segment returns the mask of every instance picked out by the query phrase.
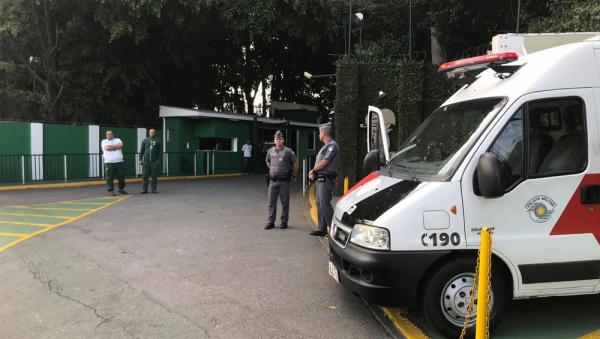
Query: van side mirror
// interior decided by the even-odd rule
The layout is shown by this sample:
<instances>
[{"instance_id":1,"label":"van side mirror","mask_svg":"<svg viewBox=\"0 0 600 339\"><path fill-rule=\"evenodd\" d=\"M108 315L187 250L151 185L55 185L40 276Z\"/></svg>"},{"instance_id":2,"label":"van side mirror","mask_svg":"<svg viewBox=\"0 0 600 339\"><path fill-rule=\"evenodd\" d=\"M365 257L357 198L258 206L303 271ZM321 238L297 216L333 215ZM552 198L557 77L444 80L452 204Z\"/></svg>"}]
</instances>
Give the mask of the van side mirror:
<instances>
[{"instance_id":1,"label":"van side mirror","mask_svg":"<svg viewBox=\"0 0 600 339\"><path fill-rule=\"evenodd\" d=\"M477 189L482 196L486 198L496 198L504 195L504 186L505 188L504 177L502 171L502 165L497 155L491 152L483 153L479 159L476 171L476 175L478 187L475 187L475 193L478 194Z\"/></svg>"},{"instance_id":2,"label":"van side mirror","mask_svg":"<svg viewBox=\"0 0 600 339\"><path fill-rule=\"evenodd\" d=\"M361 179L373 172L379 170L381 162L380 158L380 154L378 149L375 149L368 152L364 159Z\"/></svg>"}]
</instances>

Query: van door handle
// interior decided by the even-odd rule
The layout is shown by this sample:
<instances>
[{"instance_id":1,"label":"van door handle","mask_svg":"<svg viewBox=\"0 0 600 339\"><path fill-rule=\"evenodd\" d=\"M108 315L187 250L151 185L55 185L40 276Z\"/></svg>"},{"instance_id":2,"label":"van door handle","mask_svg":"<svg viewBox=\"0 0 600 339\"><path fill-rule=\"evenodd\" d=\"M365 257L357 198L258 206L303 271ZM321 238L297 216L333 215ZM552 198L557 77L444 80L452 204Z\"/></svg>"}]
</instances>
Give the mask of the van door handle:
<instances>
[{"instance_id":1,"label":"van door handle","mask_svg":"<svg viewBox=\"0 0 600 339\"><path fill-rule=\"evenodd\" d=\"M595 204L600 204L600 185L586 185L580 187L580 195L581 203L584 205Z\"/></svg>"}]
</instances>

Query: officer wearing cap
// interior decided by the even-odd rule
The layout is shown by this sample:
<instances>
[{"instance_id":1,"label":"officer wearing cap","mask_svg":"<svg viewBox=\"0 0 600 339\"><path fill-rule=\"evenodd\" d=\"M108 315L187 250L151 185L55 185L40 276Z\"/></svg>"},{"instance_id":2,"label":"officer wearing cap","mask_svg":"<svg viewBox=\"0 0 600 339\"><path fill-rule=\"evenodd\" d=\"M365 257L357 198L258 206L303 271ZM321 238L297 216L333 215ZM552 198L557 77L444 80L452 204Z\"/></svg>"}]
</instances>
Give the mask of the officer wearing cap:
<instances>
[{"instance_id":1,"label":"officer wearing cap","mask_svg":"<svg viewBox=\"0 0 600 339\"><path fill-rule=\"evenodd\" d=\"M278 130L274 136L274 140L275 146L267 151L266 158L266 163L269 169L268 207L269 211L268 220L265 229L269 229L273 228L276 217L277 203L278 196L282 204L281 222L280 229L286 229L289 217L289 201L290 181L292 177L295 177L298 169L297 159L293 151L289 148L285 147L284 142L284 137L282 132Z\"/></svg>"},{"instance_id":2,"label":"officer wearing cap","mask_svg":"<svg viewBox=\"0 0 600 339\"><path fill-rule=\"evenodd\" d=\"M333 216L333 209L331 205L332 194L335 183L339 149L338 144L331 138L331 124L327 123L319 126L319 138L325 144L317 154L315 167L309 173L309 179L316 182L316 194L318 218L318 229L310 233L310 235L324 237L327 233L327 226L330 226Z\"/></svg>"}]
</instances>

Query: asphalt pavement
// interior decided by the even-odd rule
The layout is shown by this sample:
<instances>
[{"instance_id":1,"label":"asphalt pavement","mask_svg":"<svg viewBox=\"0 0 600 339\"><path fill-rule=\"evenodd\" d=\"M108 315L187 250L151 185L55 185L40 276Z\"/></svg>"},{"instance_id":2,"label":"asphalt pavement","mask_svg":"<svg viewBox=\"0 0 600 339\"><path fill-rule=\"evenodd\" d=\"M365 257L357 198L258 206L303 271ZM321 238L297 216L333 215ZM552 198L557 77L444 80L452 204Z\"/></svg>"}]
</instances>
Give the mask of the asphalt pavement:
<instances>
[{"instance_id":1,"label":"asphalt pavement","mask_svg":"<svg viewBox=\"0 0 600 339\"><path fill-rule=\"evenodd\" d=\"M129 198L77 220L28 239L0 253L0 338L386 338L389 334L360 299L340 288L327 274L327 254L320 242L309 234L308 206L297 187L292 199L289 229L263 230L266 214L266 187L262 176L241 177L158 183L160 194L134 195ZM79 188L0 192L0 206L37 204L102 197L107 194L100 186ZM139 183L126 187L131 193L139 193Z\"/></svg>"}]
</instances>

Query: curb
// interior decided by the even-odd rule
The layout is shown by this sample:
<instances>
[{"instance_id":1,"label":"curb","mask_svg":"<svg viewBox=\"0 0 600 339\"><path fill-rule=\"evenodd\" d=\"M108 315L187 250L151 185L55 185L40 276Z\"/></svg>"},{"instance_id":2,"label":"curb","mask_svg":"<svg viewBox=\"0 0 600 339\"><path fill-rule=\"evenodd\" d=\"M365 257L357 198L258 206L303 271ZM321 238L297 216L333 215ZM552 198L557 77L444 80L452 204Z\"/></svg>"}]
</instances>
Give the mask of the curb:
<instances>
[{"instance_id":1,"label":"curb","mask_svg":"<svg viewBox=\"0 0 600 339\"><path fill-rule=\"evenodd\" d=\"M95 180L93 181L87 181L60 183L33 184L25 185L0 186L0 191L14 191L36 189L65 188L83 187L100 186L106 184L106 181L102 180ZM181 176L159 177L160 181L190 180L228 177L243 176L245 173L233 173L229 174L220 174L197 176ZM138 183L142 182L142 178L132 178L130 179L126 179L126 183Z\"/></svg>"}]
</instances>

